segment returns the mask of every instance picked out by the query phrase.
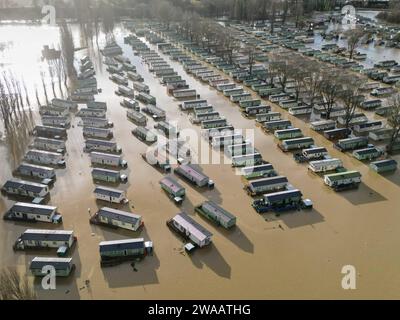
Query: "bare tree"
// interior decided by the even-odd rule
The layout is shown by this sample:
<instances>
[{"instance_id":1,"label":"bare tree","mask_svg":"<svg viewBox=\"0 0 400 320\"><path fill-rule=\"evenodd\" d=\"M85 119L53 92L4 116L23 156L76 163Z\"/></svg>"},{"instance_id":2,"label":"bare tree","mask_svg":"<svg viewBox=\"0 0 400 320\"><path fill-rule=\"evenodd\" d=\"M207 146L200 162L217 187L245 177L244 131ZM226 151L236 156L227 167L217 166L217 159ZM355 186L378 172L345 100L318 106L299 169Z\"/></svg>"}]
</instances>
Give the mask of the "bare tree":
<instances>
[{"instance_id":1,"label":"bare tree","mask_svg":"<svg viewBox=\"0 0 400 320\"><path fill-rule=\"evenodd\" d=\"M366 81L360 77L352 75L348 75L346 81L343 81L343 90L340 94L340 97L343 103L345 109L345 113L344 117L345 121L345 128L349 128L352 120L353 120L356 110L360 108L365 98L361 93L361 89L363 85Z\"/></svg>"},{"instance_id":2,"label":"bare tree","mask_svg":"<svg viewBox=\"0 0 400 320\"><path fill-rule=\"evenodd\" d=\"M354 53L356 49L367 36L368 34L366 31L359 27L355 29L346 30L345 35L347 39L347 48L349 52L349 58L353 60Z\"/></svg>"},{"instance_id":3,"label":"bare tree","mask_svg":"<svg viewBox=\"0 0 400 320\"><path fill-rule=\"evenodd\" d=\"M392 153L394 144L399 141L400 133L400 94L397 94L392 97L391 98L391 105L390 112L388 116L388 123L391 127L392 131L391 134L390 139L387 146L387 151L388 153Z\"/></svg>"},{"instance_id":4,"label":"bare tree","mask_svg":"<svg viewBox=\"0 0 400 320\"><path fill-rule=\"evenodd\" d=\"M5 268L0 273L0 300L33 300L37 299L37 297L32 286L29 282L28 277L22 275L14 268Z\"/></svg>"},{"instance_id":5,"label":"bare tree","mask_svg":"<svg viewBox=\"0 0 400 320\"><path fill-rule=\"evenodd\" d=\"M319 84L318 91L322 98L322 104L324 109L326 113L326 118L330 120L330 115L336 103L339 98L339 95L342 91L342 80L338 71L334 70L329 71L331 72L327 71L323 72L322 80Z\"/></svg>"}]
</instances>

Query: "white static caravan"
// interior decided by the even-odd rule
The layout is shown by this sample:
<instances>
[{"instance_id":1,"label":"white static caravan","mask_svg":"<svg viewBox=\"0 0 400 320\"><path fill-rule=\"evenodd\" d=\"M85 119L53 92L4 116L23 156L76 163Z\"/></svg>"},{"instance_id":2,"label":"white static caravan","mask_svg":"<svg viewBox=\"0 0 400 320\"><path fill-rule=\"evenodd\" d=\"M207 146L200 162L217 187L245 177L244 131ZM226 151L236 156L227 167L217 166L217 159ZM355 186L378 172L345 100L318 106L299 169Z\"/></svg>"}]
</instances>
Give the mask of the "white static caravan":
<instances>
[{"instance_id":1,"label":"white static caravan","mask_svg":"<svg viewBox=\"0 0 400 320\"><path fill-rule=\"evenodd\" d=\"M70 118L65 116L45 116L45 115L41 117L42 124L45 126L51 126L67 128L70 124Z\"/></svg>"},{"instance_id":2,"label":"white static caravan","mask_svg":"<svg viewBox=\"0 0 400 320\"><path fill-rule=\"evenodd\" d=\"M250 154L235 156L232 157L232 167L238 167L253 166L258 165L263 163L263 161L262 157L260 153L253 153L255 154Z\"/></svg>"},{"instance_id":3,"label":"white static caravan","mask_svg":"<svg viewBox=\"0 0 400 320\"><path fill-rule=\"evenodd\" d=\"M173 97L178 98L182 98L197 97L197 94L195 89L179 89L177 90L173 90L172 93Z\"/></svg>"},{"instance_id":4,"label":"white static caravan","mask_svg":"<svg viewBox=\"0 0 400 320\"><path fill-rule=\"evenodd\" d=\"M60 116L65 117L69 115L69 113L68 109L58 107L50 106L40 106L40 110L39 111L40 115L53 116Z\"/></svg>"},{"instance_id":5,"label":"white static caravan","mask_svg":"<svg viewBox=\"0 0 400 320\"><path fill-rule=\"evenodd\" d=\"M112 203L119 203L119 204L123 203L127 203L128 201L123 190L119 190L117 189L104 187L100 186L96 186L95 191L94 189L95 198L98 200L106 201Z\"/></svg>"},{"instance_id":6,"label":"white static caravan","mask_svg":"<svg viewBox=\"0 0 400 320\"><path fill-rule=\"evenodd\" d=\"M193 165L187 164L183 164L174 170L175 173L186 178L187 179L191 182L199 187L203 187L207 186L209 187L213 187L214 185L213 181L209 179L210 178L192 166Z\"/></svg>"},{"instance_id":7,"label":"white static caravan","mask_svg":"<svg viewBox=\"0 0 400 320\"><path fill-rule=\"evenodd\" d=\"M150 89L149 86L143 83L139 82L133 82L133 88L138 91L141 92L150 93Z\"/></svg>"},{"instance_id":8,"label":"white static caravan","mask_svg":"<svg viewBox=\"0 0 400 320\"><path fill-rule=\"evenodd\" d=\"M80 109L77 115L77 116L82 117L90 117L101 118L105 118L106 116L106 110L102 109L88 108L84 108Z\"/></svg>"},{"instance_id":9,"label":"white static caravan","mask_svg":"<svg viewBox=\"0 0 400 320\"><path fill-rule=\"evenodd\" d=\"M6 214L6 217L15 220L33 221L53 223L61 223L62 219L61 215L57 211L57 207L53 206L41 205L19 202L17 202L12 206Z\"/></svg>"},{"instance_id":10,"label":"white static caravan","mask_svg":"<svg viewBox=\"0 0 400 320\"><path fill-rule=\"evenodd\" d=\"M127 86L128 86L129 82L127 78L121 75L117 74L110 74L112 75L108 78L111 80L116 83L120 85Z\"/></svg>"},{"instance_id":11,"label":"white static caravan","mask_svg":"<svg viewBox=\"0 0 400 320\"><path fill-rule=\"evenodd\" d=\"M201 100L197 100L183 101L180 105L180 106L182 110L190 110L196 107L207 107L208 105L207 100L203 100L205 99Z\"/></svg>"},{"instance_id":12,"label":"white static caravan","mask_svg":"<svg viewBox=\"0 0 400 320\"><path fill-rule=\"evenodd\" d=\"M364 133L365 133L380 129L383 127L383 122L381 121L368 121L368 122L360 124L355 125L353 128L354 132L359 134Z\"/></svg>"},{"instance_id":13,"label":"white static caravan","mask_svg":"<svg viewBox=\"0 0 400 320\"><path fill-rule=\"evenodd\" d=\"M219 119L209 120L206 120L202 121L201 124L202 129L209 129L221 127L227 126L227 120L223 118Z\"/></svg>"},{"instance_id":14,"label":"white static caravan","mask_svg":"<svg viewBox=\"0 0 400 320\"><path fill-rule=\"evenodd\" d=\"M120 102L120 105L124 107L138 111L140 110L140 109L139 105L137 101L133 99L130 99L124 98L122 102Z\"/></svg>"},{"instance_id":15,"label":"white static caravan","mask_svg":"<svg viewBox=\"0 0 400 320\"><path fill-rule=\"evenodd\" d=\"M126 87L128 86L119 85L116 91L114 92L118 95L120 95L128 97L133 98L135 97L134 93L134 89L132 88Z\"/></svg>"},{"instance_id":16,"label":"white static caravan","mask_svg":"<svg viewBox=\"0 0 400 320\"><path fill-rule=\"evenodd\" d=\"M310 161L308 169L314 172L325 172L335 170L338 168L343 167L343 164L341 160L336 158L331 158L333 159L329 159L314 161Z\"/></svg>"},{"instance_id":17,"label":"white static caravan","mask_svg":"<svg viewBox=\"0 0 400 320\"><path fill-rule=\"evenodd\" d=\"M207 112L197 113L196 112L193 118L190 118L190 121L195 124L197 124L201 123L201 121L209 120L220 119L221 118L219 112L215 111L211 112Z\"/></svg>"},{"instance_id":18,"label":"white static caravan","mask_svg":"<svg viewBox=\"0 0 400 320\"><path fill-rule=\"evenodd\" d=\"M59 107L64 108L70 111L75 110L77 109L78 105L76 102L69 100L60 99L54 98L53 100L52 98L51 104L55 107Z\"/></svg>"},{"instance_id":19,"label":"white static caravan","mask_svg":"<svg viewBox=\"0 0 400 320\"><path fill-rule=\"evenodd\" d=\"M186 236L198 246L203 247L211 243L212 234L207 230L195 221L189 216L185 213L181 213L170 219L173 225L178 231Z\"/></svg>"},{"instance_id":20,"label":"white static caravan","mask_svg":"<svg viewBox=\"0 0 400 320\"><path fill-rule=\"evenodd\" d=\"M65 162L63 154L33 149L27 152L24 158L25 160L36 164L45 165L54 165L58 166L63 167L65 166Z\"/></svg>"},{"instance_id":21,"label":"white static caravan","mask_svg":"<svg viewBox=\"0 0 400 320\"><path fill-rule=\"evenodd\" d=\"M211 142L211 144L212 146L217 148L228 145L233 145L241 143L243 143L244 139L242 135L243 134L222 134L224 135L213 136Z\"/></svg>"},{"instance_id":22,"label":"white static caravan","mask_svg":"<svg viewBox=\"0 0 400 320\"><path fill-rule=\"evenodd\" d=\"M18 179L13 179L6 181L1 190L7 194L23 196L33 198L42 198L46 197L49 193L49 187L46 185Z\"/></svg>"},{"instance_id":23,"label":"white static caravan","mask_svg":"<svg viewBox=\"0 0 400 320\"><path fill-rule=\"evenodd\" d=\"M256 122L261 123L270 121L281 120L282 114L278 112L266 112L268 113L256 114Z\"/></svg>"},{"instance_id":24,"label":"white static caravan","mask_svg":"<svg viewBox=\"0 0 400 320\"><path fill-rule=\"evenodd\" d=\"M82 122L83 126L99 128L108 128L113 127L113 123L104 118L86 117L82 117Z\"/></svg>"},{"instance_id":25,"label":"white static caravan","mask_svg":"<svg viewBox=\"0 0 400 320\"><path fill-rule=\"evenodd\" d=\"M313 148L303 149L302 152L302 154L307 160L318 159L322 158L328 155L328 152L326 148L324 147L315 147Z\"/></svg>"},{"instance_id":26,"label":"white static caravan","mask_svg":"<svg viewBox=\"0 0 400 320\"><path fill-rule=\"evenodd\" d=\"M128 165L126 161L119 155L110 154L98 152L90 152L90 157L92 165L102 165L115 167L119 167L126 168Z\"/></svg>"},{"instance_id":27,"label":"white static caravan","mask_svg":"<svg viewBox=\"0 0 400 320\"><path fill-rule=\"evenodd\" d=\"M34 135L38 137L42 137L58 139L63 139L67 138L67 132L65 128L46 126L44 126L36 125L33 131Z\"/></svg>"},{"instance_id":28,"label":"white static caravan","mask_svg":"<svg viewBox=\"0 0 400 320\"><path fill-rule=\"evenodd\" d=\"M27 163L21 163L17 169L16 168L16 173L23 176L41 179L53 179L57 176L56 175L54 168L47 167L29 164Z\"/></svg>"},{"instance_id":29,"label":"white static caravan","mask_svg":"<svg viewBox=\"0 0 400 320\"><path fill-rule=\"evenodd\" d=\"M54 267L55 271L55 277L68 277L75 268L75 266L72 262L72 258L48 257L35 257L31 262L29 266L30 271L34 276L43 277L49 274L44 271L43 267L50 266Z\"/></svg>"},{"instance_id":30,"label":"white static caravan","mask_svg":"<svg viewBox=\"0 0 400 320\"><path fill-rule=\"evenodd\" d=\"M88 126L84 126L83 129L83 136L86 138L98 138L109 139L113 138L113 133L110 129L98 128Z\"/></svg>"},{"instance_id":31,"label":"white static caravan","mask_svg":"<svg viewBox=\"0 0 400 320\"><path fill-rule=\"evenodd\" d=\"M101 140L95 139L87 139L85 142L85 149L83 149L87 152L96 151L103 152L118 153L118 154L122 153L122 150L120 146L118 146L116 142L112 141Z\"/></svg>"},{"instance_id":32,"label":"white static caravan","mask_svg":"<svg viewBox=\"0 0 400 320\"><path fill-rule=\"evenodd\" d=\"M311 122L310 126L311 128L312 129L316 131L323 131L333 129L336 127L336 121L332 120L323 120L319 121Z\"/></svg>"},{"instance_id":33,"label":"white static caravan","mask_svg":"<svg viewBox=\"0 0 400 320\"><path fill-rule=\"evenodd\" d=\"M137 124L142 126L146 126L147 122L147 119L145 115L137 111L133 110L127 110L127 118Z\"/></svg>"},{"instance_id":34,"label":"white static caravan","mask_svg":"<svg viewBox=\"0 0 400 320\"><path fill-rule=\"evenodd\" d=\"M24 250L30 248L57 248L65 247L68 249L72 247L76 239L72 230L58 230L36 229L27 229L17 240L15 244L15 248Z\"/></svg>"},{"instance_id":35,"label":"white static caravan","mask_svg":"<svg viewBox=\"0 0 400 320\"><path fill-rule=\"evenodd\" d=\"M65 141L56 139L52 139L40 137L36 137L33 142L33 147L40 150L52 151L53 152L64 153L66 148Z\"/></svg>"},{"instance_id":36,"label":"white static caravan","mask_svg":"<svg viewBox=\"0 0 400 320\"><path fill-rule=\"evenodd\" d=\"M101 223L133 231L136 231L143 225L141 216L133 213L115 209L106 207L103 207L96 213L95 218Z\"/></svg>"}]
</instances>

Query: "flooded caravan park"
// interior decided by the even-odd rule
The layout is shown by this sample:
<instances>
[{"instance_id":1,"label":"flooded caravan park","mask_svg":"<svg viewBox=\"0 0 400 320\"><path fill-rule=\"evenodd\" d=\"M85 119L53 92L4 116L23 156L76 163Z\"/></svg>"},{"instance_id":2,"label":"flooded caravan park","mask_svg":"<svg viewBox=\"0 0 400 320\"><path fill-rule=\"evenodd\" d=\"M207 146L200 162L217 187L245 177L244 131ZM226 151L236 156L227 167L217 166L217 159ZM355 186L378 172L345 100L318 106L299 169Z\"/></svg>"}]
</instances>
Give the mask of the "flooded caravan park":
<instances>
[{"instance_id":1,"label":"flooded caravan park","mask_svg":"<svg viewBox=\"0 0 400 320\"><path fill-rule=\"evenodd\" d=\"M120 106L121 98L114 94L117 85L110 81L95 42L92 49L78 51L77 57L89 54L95 65L98 87L103 89L95 100L108 102L108 119L113 122L115 139L122 148L124 157L128 162L128 183L123 186L131 203L123 208L142 215L146 227L138 235L154 242L154 255L136 264L134 271L128 263L110 268L100 268L98 246L100 241L131 237L132 233L107 229L89 224L89 217L98 207L93 195L94 186L88 154L83 152L84 141L77 117L72 117L72 127L68 130L66 168L57 170L57 181L51 191L51 204L56 205L63 216L63 229L73 230L78 240L72 256L77 267L71 277L57 281L57 290L45 291L40 288L40 280L34 280L40 298L83 299L155 299L216 298L237 299L256 298L399 298L400 277L398 273L400 258L396 253L400 226L399 208L400 176L398 172L388 176L381 176L370 170L367 165L333 148L331 143L310 129L304 121L286 113L286 117L319 145L327 148L332 156L340 158L346 167L360 171L364 180L358 190L336 193L324 185L322 179L308 172L305 165L294 162L291 155L280 151L273 136L265 134L253 121L242 116L235 105L220 93L188 75L179 63L160 53L163 58L185 79L191 88L195 88L202 99L206 99L237 128L254 129L254 145L269 162L308 198L314 201L314 210L275 215L259 215L251 207L251 199L243 189L241 177L236 175L229 164L201 165L202 169L215 183L215 189L200 192L182 180L188 196L180 209L162 192L158 182L164 175L145 162L141 156L147 146L131 135L131 131L135 126L126 119L126 110ZM1 26L2 40L11 44L1 53L10 60L1 67L22 75L29 88L40 83L41 48L47 43L57 46L58 34L57 28L33 26ZM182 241L167 229L165 222L181 210L193 215L193 207L207 199L211 199L235 215L238 219L236 228L229 231L216 227L200 217L195 219L213 233L213 244L188 256L182 248ZM158 100L157 105L166 111L168 118L177 122L180 128L191 128L201 132L178 107L178 101L167 94L165 89L123 40L128 31L119 26L115 31L116 40ZM0 266L17 266L23 273L36 252L13 252L12 245L29 224L0 221ZM9 144L2 141L0 145L1 164L0 182L10 178L13 168L11 158L23 156L10 154ZM343 265L354 265L357 271L357 290L343 290L341 286ZM13 202L4 197L0 197L0 212L4 212ZM80 32L77 26L72 27L77 48L81 45ZM35 120L40 121L36 108L32 102ZM106 41L101 35L98 46L102 48ZM26 43L26 34L31 34L30 42ZM155 124L150 119L149 128ZM155 46L148 44L152 49L157 50ZM190 141L193 146L198 142ZM35 227L42 227L39 222Z\"/></svg>"}]
</instances>

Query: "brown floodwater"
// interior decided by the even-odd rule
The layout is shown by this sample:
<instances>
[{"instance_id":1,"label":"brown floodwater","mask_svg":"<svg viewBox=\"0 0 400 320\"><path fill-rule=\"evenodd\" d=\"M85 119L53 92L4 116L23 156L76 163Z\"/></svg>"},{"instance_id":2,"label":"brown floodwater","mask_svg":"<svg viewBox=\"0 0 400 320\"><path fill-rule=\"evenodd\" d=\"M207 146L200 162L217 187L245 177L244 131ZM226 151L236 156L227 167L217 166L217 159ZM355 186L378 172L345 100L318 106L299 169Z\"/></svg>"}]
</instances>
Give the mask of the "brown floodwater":
<instances>
[{"instance_id":1,"label":"brown floodwater","mask_svg":"<svg viewBox=\"0 0 400 320\"><path fill-rule=\"evenodd\" d=\"M78 118L73 119L73 127L68 131L66 169L57 170L57 180L51 192L51 204L57 205L64 221L62 228L74 230L78 240L72 255L77 268L69 279L58 279L56 291L45 291L40 288L40 281L34 280L39 297L45 299L209 299L328 298L399 298L400 277L397 273L400 266L398 251L400 224L400 173L381 176L369 170L368 166L332 148L331 143L308 128L307 122L284 113L304 133L313 137L318 145L327 147L332 156L341 158L347 168L358 170L363 174L363 182L359 190L336 193L324 185L321 178L308 172L306 166L295 163L291 155L280 152L273 136L264 134L254 121L243 117L236 106L221 94L186 74L181 65L163 56L184 79L237 128L254 129L256 147L267 161L271 162L280 174L287 176L291 184L302 191L304 196L313 200L315 209L278 216L257 214L250 206L252 199L244 192L242 178L236 175L229 164L201 165L205 173L216 182L216 189L208 191L199 191L180 179L187 192L187 197L180 209L162 192L158 183L163 175L144 161L140 155L148 147L131 135L131 130L136 126L126 119L126 110L119 105L121 98L113 94L117 86L109 80L94 43L94 50L89 50L96 65L98 84L104 90L97 97L97 101L106 101L108 105L108 118L115 124L114 133L115 139L122 148L124 157L128 162L128 184L119 186L126 189L130 204L124 208L142 215L146 227L138 234L90 225L88 207L93 213L100 204L94 200L90 162L87 154L83 153L82 127L77 126ZM99 241L138 237L153 240L155 251L153 255L136 264L136 273L128 263L105 269L100 268L98 246ZM183 209L214 234L212 245L189 256L183 252L181 240L167 228L165 221ZM187 114L180 111L177 100L167 95L166 90L123 42L124 31L117 27L115 34L126 55L131 59L157 99L157 104L167 112L168 119L177 121L181 129L193 128L200 133L199 127L191 125ZM30 225L0 220L0 266L17 266L24 274L31 259L36 255L51 254L46 252L13 252L12 245L26 227L54 227L42 224ZM237 216L237 227L229 231L216 227L193 212L193 207L207 199L212 199ZM341 286L343 265L355 265L357 272L357 290L343 290ZM2 183L12 175L7 146L0 143L1 166L0 177ZM11 206L12 201L0 196L0 212ZM29 50L24 47L25 52L40 56L40 48ZM79 33L76 29L74 35L79 45ZM99 39L100 48L104 43L104 36ZM83 49L77 56L87 54ZM190 141L194 148L197 141ZM154 125L150 119L148 127ZM90 286L84 286L87 279Z\"/></svg>"}]
</instances>

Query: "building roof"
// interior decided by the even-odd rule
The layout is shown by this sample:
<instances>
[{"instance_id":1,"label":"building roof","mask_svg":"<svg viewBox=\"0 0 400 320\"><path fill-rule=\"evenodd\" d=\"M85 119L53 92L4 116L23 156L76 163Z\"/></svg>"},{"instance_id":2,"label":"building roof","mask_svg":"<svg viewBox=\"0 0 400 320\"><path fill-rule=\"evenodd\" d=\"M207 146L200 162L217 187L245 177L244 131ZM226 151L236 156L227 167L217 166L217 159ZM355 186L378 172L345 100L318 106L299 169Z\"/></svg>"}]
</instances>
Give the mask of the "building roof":
<instances>
[{"instance_id":1,"label":"building roof","mask_svg":"<svg viewBox=\"0 0 400 320\"><path fill-rule=\"evenodd\" d=\"M232 221L230 220L236 219L236 217L226 210L215 203L211 201L206 201L201 205L201 209L207 212L209 212L213 214L221 220L227 222Z\"/></svg>"},{"instance_id":2,"label":"building roof","mask_svg":"<svg viewBox=\"0 0 400 320\"><path fill-rule=\"evenodd\" d=\"M108 218L112 220L115 220L127 223L135 224L139 221L141 220L141 216L136 214L124 211L111 208L107 207L104 207L99 210L97 214L100 216Z\"/></svg>"},{"instance_id":3,"label":"building roof","mask_svg":"<svg viewBox=\"0 0 400 320\"><path fill-rule=\"evenodd\" d=\"M10 209L11 212L16 213L24 213L38 215L43 215L50 216L57 211L57 207L53 206L43 205L33 204L20 202L16 202Z\"/></svg>"},{"instance_id":4,"label":"building roof","mask_svg":"<svg viewBox=\"0 0 400 320\"><path fill-rule=\"evenodd\" d=\"M43 189L47 189L47 186L42 184L27 181L16 179L11 179L13 180L9 180L4 184L3 188L7 188L5 189L11 188L16 189L20 189L37 193L41 192Z\"/></svg>"},{"instance_id":5,"label":"building roof","mask_svg":"<svg viewBox=\"0 0 400 320\"><path fill-rule=\"evenodd\" d=\"M37 240L42 241L46 240L47 241L69 241L70 239L73 235L73 231L71 230L58 230L36 229L27 229L21 236L20 238L24 241L28 241L32 240L35 241Z\"/></svg>"},{"instance_id":6,"label":"building roof","mask_svg":"<svg viewBox=\"0 0 400 320\"><path fill-rule=\"evenodd\" d=\"M209 179L207 176L202 173L198 171L192 166L188 164L182 164L184 165L180 165L176 170L180 171L185 174L192 177L198 181L203 181L201 180Z\"/></svg>"},{"instance_id":7,"label":"building roof","mask_svg":"<svg viewBox=\"0 0 400 320\"><path fill-rule=\"evenodd\" d=\"M94 191L94 193L99 194L105 195L113 197L119 197L124 194L124 191L116 189L99 186L97 186Z\"/></svg>"},{"instance_id":8,"label":"building roof","mask_svg":"<svg viewBox=\"0 0 400 320\"><path fill-rule=\"evenodd\" d=\"M100 242L99 247L100 253L112 251L124 250L135 249L139 249L144 248L144 239L142 238L136 238L132 239L120 240L108 241L104 241Z\"/></svg>"},{"instance_id":9,"label":"building roof","mask_svg":"<svg viewBox=\"0 0 400 320\"><path fill-rule=\"evenodd\" d=\"M199 240L202 241L212 236L212 233L207 230L202 226L185 213L182 212L174 217L173 220L194 236Z\"/></svg>"},{"instance_id":10,"label":"building roof","mask_svg":"<svg viewBox=\"0 0 400 320\"><path fill-rule=\"evenodd\" d=\"M36 257L31 261L29 269L38 269L42 270L43 266L49 265L53 266L56 270L63 270L69 267L71 267L72 259L73 258L69 258L49 257Z\"/></svg>"}]
</instances>

